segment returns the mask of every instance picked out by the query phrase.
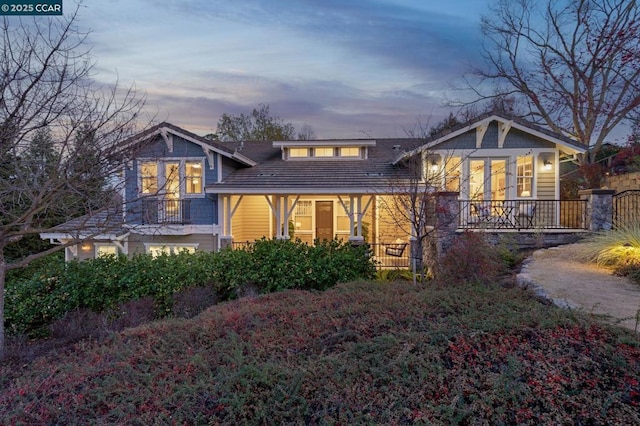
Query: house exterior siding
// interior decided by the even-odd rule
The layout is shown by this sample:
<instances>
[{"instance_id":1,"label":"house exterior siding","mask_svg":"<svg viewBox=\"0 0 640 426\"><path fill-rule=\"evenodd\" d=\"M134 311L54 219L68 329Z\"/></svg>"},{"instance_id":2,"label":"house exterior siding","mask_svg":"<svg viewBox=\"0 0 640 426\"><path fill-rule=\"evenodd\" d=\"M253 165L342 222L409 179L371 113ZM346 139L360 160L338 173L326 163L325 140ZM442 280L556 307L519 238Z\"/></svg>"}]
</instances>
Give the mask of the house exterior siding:
<instances>
[{"instance_id":1,"label":"house exterior siding","mask_svg":"<svg viewBox=\"0 0 640 426\"><path fill-rule=\"evenodd\" d=\"M203 179L202 186L203 190L201 194L187 194L181 193L180 198L188 201L188 205L183 208L188 210L188 223L198 225L217 224L218 220L217 207L217 196L204 194L205 184L218 182L218 154L213 152L211 165L202 148L178 136L171 135L173 147L172 151L161 136L157 136L138 151L136 158L128 163L125 172L125 200L129 200L125 205L126 221L129 226L144 225L144 204L140 190L140 179L139 172L141 162L158 162L162 164L169 161L200 160L203 165ZM161 199L163 190L161 182L159 184L159 195L147 197Z\"/></svg>"}]
</instances>

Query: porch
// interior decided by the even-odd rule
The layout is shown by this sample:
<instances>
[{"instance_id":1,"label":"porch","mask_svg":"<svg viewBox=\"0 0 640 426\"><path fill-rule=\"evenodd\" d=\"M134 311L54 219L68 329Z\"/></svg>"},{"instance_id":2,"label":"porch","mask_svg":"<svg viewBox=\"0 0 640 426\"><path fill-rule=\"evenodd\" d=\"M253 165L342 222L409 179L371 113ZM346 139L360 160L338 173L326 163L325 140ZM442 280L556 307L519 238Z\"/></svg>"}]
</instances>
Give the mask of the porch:
<instances>
[{"instance_id":1,"label":"porch","mask_svg":"<svg viewBox=\"0 0 640 426\"><path fill-rule=\"evenodd\" d=\"M587 213L587 200L495 200L491 201L459 200L459 213L458 229L480 229L514 231L529 230L543 231L548 230L584 230L588 228Z\"/></svg>"}]
</instances>

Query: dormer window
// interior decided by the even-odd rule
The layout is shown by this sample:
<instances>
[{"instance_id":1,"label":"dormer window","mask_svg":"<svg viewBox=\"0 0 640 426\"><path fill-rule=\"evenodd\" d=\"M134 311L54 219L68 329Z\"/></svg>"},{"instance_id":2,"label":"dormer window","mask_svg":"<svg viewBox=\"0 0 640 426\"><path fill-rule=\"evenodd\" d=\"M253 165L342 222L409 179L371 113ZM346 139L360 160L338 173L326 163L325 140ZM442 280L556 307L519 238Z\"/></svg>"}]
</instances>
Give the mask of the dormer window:
<instances>
[{"instance_id":1,"label":"dormer window","mask_svg":"<svg viewBox=\"0 0 640 426\"><path fill-rule=\"evenodd\" d=\"M360 148L358 147L340 147L339 149L339 153L340 157L360 157Z\"/></svg>"},{"instance_id":2,"label":"dormer window","mask_svg":"<svg viewBox=\"0 0 640 426\"><path fill-rule=\"evenodd\" d=\"M309 157L309 149L307 148L289 148L288 151L288 156L291 158L300 158Z\"/></svg>"},{"instance_id":3,"label":"dormer window","mask_svg":"<svg viewBox=\"0 0 640 426\"><path fill-rule=\"evenodd\" d=\"M312 160L316 161L329 160L363 160L368 158L368 148L376 145L376 140L366 140L352 139L350 140L325 140L303 141L274 141L273 146L282 150L282 158L285 160Z\"/></svg>"},{"instance_id":4,"label":"dormer window","mask_svg":"<svg viewBox=\"0 0 640 426\"><path fill-rule=\"evenodd\" d=\"M334 147L316 147L313 149L314 157L332 157L335 155L335 151Z\"/></svg>"}]
</instances>

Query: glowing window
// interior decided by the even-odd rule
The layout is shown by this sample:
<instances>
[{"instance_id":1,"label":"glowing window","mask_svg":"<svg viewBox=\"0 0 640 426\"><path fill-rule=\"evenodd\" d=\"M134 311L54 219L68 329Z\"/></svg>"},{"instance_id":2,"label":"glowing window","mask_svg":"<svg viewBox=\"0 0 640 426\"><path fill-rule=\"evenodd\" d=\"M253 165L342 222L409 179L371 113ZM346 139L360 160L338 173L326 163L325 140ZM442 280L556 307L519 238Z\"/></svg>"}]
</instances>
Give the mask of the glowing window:
<instances>
[{"instance_id":1,"label":"glowing window","mask_svg":"<svg viewBox=\"0 0 640 426\"><path fill-rule=\"evenodd\" d=\"M446 191L456 192L460 192L461 172L461 165L462 161L460 157L451 157L445 160L444 187Z\"/></svg>"},{"instance_id":2,"label":"glowing window","mask_svg":"<svg viewBox=\"0 0 640 426\"><path fill-rule=\"evenodd\" d=\"M289 148L289 157L292 158L298 158L307 157L309 156L309 152L308 148Z\"/></svg>"},{"instance_id":3,"label":"glowing window","mask_svg":"<svg viewBox=\"0 0 640 426\"><path fill-rule=\"evenodd\" d=\"M317 157L333 157L334 155L334 148L330 147L316 147L314 150L314 156Z\"/></svg>"},{"instance_id":4,"label":"glowing window","mask_svg":"<svg viewBox=\"0 0 640 426\"><path fill-rule=\"evenodd\" d=\"M202 163L199 161L187 161L185 165L185 189L187 194L198 194L202 193L203 188L202 169Z\"/></svg>"},{"instance_id":5,"label":"glowing window","mask_svg":"<svg viewBox=\"0 0 640 426\"><path fill-rule=\"evenodd\" d=\"M521 156L517 158L517 197L532 197L533 171L533 156L528 156Z\"/></svg>"},{"instance_id":6,"label":"glowing window","mask_svg":"<svg viewBox=\"0 0 640 426\"><path fill-rule=\"evenodd\" d=\"M146 245L146 252L154 257L154 258L163 254L167 255L171 255L178 254L182 252L186 252L191 254L195 253L197 248L197 244L170 244L160 245L154 244L156 245Z\"/></svg>"},{"instance_id":7,"label":"glowing window","mask_svg":"<svg viewBox=\"0 0 640 426\"><path fill-rule=\"evenodd\" d=\"M356 147L342 147L339 149L340 157L359 157L360 155L360 148Z\"/></svg>"},{"instance_id":8,"label":"glowing window","mask_svg":"<svg viewBox=\"0 0 640 426\"><path fill-rule=\"evenodd\" d=\"M153 162L143 162L140 166L141 185L140 186L142 194L153 194L157 193L158 189L158 167L157 163Z\"/></svg>"},{"instance_id":9,"label":"glowing window","mask_svg":"<svg viewBox=\"0 0 640 426\"><path fill-rule=\"evenodd\" d=\"M95 255L96 257L107 256L111 255L116 256L118 253L117 247L115 245L107 244L95 244Z\"/></svg>"}]
</instances>

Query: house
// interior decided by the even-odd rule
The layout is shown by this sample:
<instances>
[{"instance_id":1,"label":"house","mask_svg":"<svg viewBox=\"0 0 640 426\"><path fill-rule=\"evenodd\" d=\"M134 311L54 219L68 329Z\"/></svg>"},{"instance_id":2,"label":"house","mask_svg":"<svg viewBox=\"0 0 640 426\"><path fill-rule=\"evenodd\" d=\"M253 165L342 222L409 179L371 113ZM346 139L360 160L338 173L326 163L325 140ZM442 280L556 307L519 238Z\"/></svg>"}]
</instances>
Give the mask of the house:
<instances>
[{"instance_id":1,"label":"house","mask_svg":"<svg viewBox=\"0 0 640 426\"><path fill-rule=\"evenodd\" d=\"M377 249L376 254L402 258L409 254L403 249L411 237L411 229L402 225L393 210L394 187L410 184L413 171L407 164L420 164L420 179L429 191L457 192L460 205L458 227L507 232L531 232L535 229L584 229L584 204L569 204L575 200L559 201L559 164L586 151L576 142L519 119L487 114L431 139L363 139L287 141L249 141L234 143L211 141L168 123L161 123L126 142L139 147L124 169L123 207L119 216L113 216L110 231L101 233L95 227L91 241L67 248L67 258L85 259L107 253L152 253L202 250L213 251L262 238L298 238L310 244L316 239L340 238L358 243L365 240ZM70 233L72 221L40 236L62 243L83 235Z\"/></svg>"}]
</instances>

